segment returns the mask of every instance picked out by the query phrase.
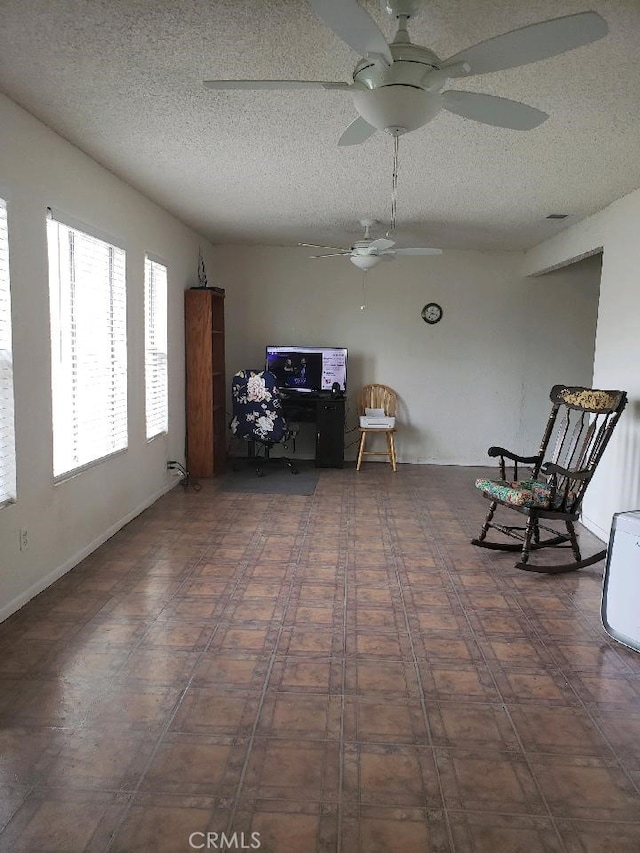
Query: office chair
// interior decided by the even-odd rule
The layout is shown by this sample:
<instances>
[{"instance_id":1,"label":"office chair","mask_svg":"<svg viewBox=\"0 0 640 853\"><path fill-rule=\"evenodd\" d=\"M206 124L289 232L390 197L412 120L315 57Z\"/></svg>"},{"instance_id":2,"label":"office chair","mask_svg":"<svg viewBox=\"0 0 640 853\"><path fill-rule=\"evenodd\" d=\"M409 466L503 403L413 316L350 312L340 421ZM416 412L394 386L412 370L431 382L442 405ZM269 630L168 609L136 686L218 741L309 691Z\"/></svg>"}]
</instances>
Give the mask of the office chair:
<instances>
[{"instance_id":1,"label":"office chair","mask_svg":"<svg viewBox=\"0 0 640 853\"><path fill-rule=\"evenodd\" d=\"M472 540L472 545L498 550L520 552L520 560L514 565L519 569L552 574L573 571L605 559L606 549L586 559L582 558L574 525L579 518L583 497L627 401L625 391L594 389L556 385L550 391L552 406L539 451L533 456L520 456L501 447L489 447L488 456L499 459L500 479L478 478L475 485L490 502L489 510L478 537ZM535 565L529 563L530 553L546 547L572 549L574 560L568 563ZM493 519L498 506L524 515L527 519L525 526L499 525ZM486 540L490 529L517 540L520 544ZM567 533L541 523L541 519L564 523ZM530 466L530 473L520 480L518 466ZM506 463L513 469L507 477ZM548 537L540 539L541 529Z\"/></svg>"},{"instance_id":2,"label":"office chair","mask_svg":"<svg viewBox=\"0 0 640 853\"><path fill-rule=\"evenodd\" d=\"M276 444L283 443L296 435L288 428L283 416L280 396L273 373L266 371L242 370L235 374L232 380L232 395L233 415L230 427L232 434L249 441L249 457L255 465L256 474L260 477L265 476L262 462L268 461L271 448ZM292 474L298 474L298 470L288 457L279 457L289 468ZM262 461L259 453L261 447L263 452Z\"/></svg>"}]
</instances>

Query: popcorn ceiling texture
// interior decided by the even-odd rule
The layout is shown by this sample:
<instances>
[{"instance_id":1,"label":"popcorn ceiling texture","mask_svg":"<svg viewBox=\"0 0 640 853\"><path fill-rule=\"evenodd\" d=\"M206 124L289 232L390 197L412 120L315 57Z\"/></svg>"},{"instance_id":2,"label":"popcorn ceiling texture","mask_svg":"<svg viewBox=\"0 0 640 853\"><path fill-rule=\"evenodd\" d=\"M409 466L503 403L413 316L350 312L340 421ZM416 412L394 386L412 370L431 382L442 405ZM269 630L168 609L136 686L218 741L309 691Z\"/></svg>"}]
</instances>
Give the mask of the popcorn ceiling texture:
<instances>
[{"instance_id":1,"label":"popcorn ceiling texture","mask_svg":"<svg viewBox=\"0 0 640 853\"><path fill-rule=\"evenodd\" d=\"M205 78L259 78L349 80L358 57L319 21L305 0L139 0L129 3L87 0L81 4L60 0L3 0L0 34L0 90L102 164L216 243L286 245L309 241L341 245L358 238L358 219L365 215L389 222L393 141L381 133L354 149L338 149L337 138L356 114L349 95L329 91L269 92L213 92L201 86ZM493 128L442 112L431 123L401 139L398 207L399 245L437 245L447 249L527 249L640 186L638 142L640 127L640 65L637 61L640 9L637 0L538 0L524 5L508 0L427 0L410 23L411 38L445 58L469 45L534 22L591 9L602 13L611 28L606 39L556 58L518 69L452 82L451 86L520 100L549 113L551 118L537 130L523 133ZM376 1L362 2L390 39L394 28ZM544 219L555 210L571 214L562 224Z\"/></svg>"}]
</instances>

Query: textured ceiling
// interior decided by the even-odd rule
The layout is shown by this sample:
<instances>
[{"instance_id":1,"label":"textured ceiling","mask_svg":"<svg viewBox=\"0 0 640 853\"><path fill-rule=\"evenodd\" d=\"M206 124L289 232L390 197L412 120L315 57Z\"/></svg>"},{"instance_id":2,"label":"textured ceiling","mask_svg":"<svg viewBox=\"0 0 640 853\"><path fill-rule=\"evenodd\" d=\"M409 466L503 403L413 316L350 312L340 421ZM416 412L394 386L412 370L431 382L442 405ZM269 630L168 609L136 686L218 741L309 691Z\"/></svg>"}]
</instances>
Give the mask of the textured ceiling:
<instances>
[{"instance_id":1,"label":"textured ceiling","mask_svg":"<svg viewBox=\"0 0 640 853\"><path fill-rule=\"evenodd\" d=\"M356 116L349 94L321 90L290 92L217 92L203 88L203 79L230 78L349 80L359 57L317 18L303 0L0 0L0 90L106 167L216 243L290 245L303 241L347 245L358 237L358 219L367 216L389 223L393 141L380 132L360 147L337 148L340 132ZM399 244L484 249L522 249L535 244L640 186L640 1L629 0L424 0L423 10L410 21L411 40L431 48L442 58L502 32L554 17L589 10L597 11L609 22L610 34L596 43L527 67L455 81L451 86L520 100L551 114L542 126L526 133L494 128L443 112L423 128L401 137L397 211ZM390 40L395 28L376 0L361 0ZM571 214L563 223L546 221L549 213Z\"/></svg>"}]
</instances>

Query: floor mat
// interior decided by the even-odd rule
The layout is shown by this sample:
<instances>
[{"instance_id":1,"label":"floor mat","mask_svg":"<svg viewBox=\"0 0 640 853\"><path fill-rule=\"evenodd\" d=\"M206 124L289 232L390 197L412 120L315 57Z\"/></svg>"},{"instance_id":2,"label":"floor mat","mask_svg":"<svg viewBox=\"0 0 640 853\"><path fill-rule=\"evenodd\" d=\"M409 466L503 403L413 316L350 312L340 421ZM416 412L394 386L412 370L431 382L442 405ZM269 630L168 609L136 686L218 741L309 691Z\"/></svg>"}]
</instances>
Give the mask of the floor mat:
<instances>
[{"instance_id":1,"label":"floor mat","mask_svg":"<svg viewBox=\"0 0 640 853\"><path fill-rule=\"evenodd\" d=\"M299 473L294 475L285 463L277 459L272 459L262 465L266 476L258 477L254 469L246 459L239 459L235 464L238 470L234 471L230 465L223 478L222 491L236 493L259 494L282 494L310 496L314 494L318 483L319 473L313 463L296 462Z\"/></svg>"}]
</instances>

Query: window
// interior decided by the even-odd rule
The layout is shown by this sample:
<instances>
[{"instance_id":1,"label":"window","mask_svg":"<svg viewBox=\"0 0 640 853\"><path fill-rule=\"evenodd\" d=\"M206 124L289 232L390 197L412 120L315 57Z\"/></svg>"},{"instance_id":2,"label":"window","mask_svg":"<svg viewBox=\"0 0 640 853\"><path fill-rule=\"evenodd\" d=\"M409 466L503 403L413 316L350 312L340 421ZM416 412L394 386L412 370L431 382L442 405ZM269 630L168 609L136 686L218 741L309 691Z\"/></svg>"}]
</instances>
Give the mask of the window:
<instances>
[{"instance_id":1,"label":"window","mask_svg":"<svg viewBox=\"0 0 640 853\"><path fill-rule=\"evenodd\" d=\"M48 222L49 276L51 321L54 478L58 479L127 447L127 361L125 252L121 248L52 217Z\"/></svg>"},{"instance_id":2,"label":"window","mask_svg":"<svg viewBox=\"0 0 640 853\"><path fill-rule=\"evenodd\" d=\"M148 440L168 431L168 390L167 367L167 266L146 257L145 262L145 373L146 419L146 436Z\"/></svg>"},{"instance_id":3,"label":"window","mask_svg":"<svg viewBox=\"0 0 640 853\"><path fill-rule=\"evenodd\" d=\"M6 203L0 198L0 506L15 500L16 495L15 447L13 377L10 284L9 283L8 240Z\"/></svg>"}]
</instances>

